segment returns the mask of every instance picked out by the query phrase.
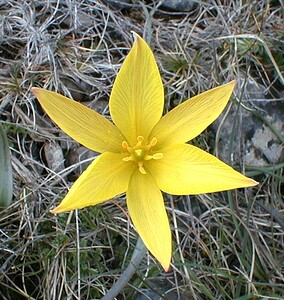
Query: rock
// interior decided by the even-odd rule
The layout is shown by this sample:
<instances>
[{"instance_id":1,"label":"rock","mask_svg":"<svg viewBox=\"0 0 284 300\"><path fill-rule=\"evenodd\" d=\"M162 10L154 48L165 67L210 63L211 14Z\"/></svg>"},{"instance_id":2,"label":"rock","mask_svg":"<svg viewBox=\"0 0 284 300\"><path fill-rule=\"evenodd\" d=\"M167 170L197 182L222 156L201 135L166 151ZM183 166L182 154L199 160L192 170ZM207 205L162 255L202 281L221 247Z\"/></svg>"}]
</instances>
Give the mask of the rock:
<instances>
[{"instance_id":1,"label":"rock","mask_svg":"<svg viewBox=\"0 0 284 300\"><path fill-rule=\"evenodd\" d=\"M166 0L161 4L161 8L165 10L177 12L188 12L194 9L196 5L196 1L190 0Z\"/></svg>"},{"instance_id":2,"label":"rock","mask_svg":"<svg viewBox=\"0 0 284 300\"><path fill-rule=\"evenodd\" d=\"M241 84L235 89L237 94L247 95L245 100L244 98L241 105L233 104L223 123L222 118L224 114L213 123L212 128L216 132L222 122L219 138L217 155L222 160L231 164L236 164L243 163L246 165L261 167L279 163L283 157L283 145L280 139L271 128L273 128L278 131L280 135L284 136L284 121L283 117L284 109L284 101L273 101L273 99L266 99L265 87L258 85L253 81L248 79L244 91L242 91ZM227 156L232 152L231 157ZM232 136L234 130L234 136Z\"/></svg>"},{"instance_id":3,"label":"rock","mask_svg":"<svg viewBox=\"0 0 284 300\"><path fill-rule=\"evenodd\" d=\"M103 0L104 3L114 9L121 9L130 8L134 5L131 0Z\"/></svg>"},{"instance_id":4,"label":"rock","mask_svg":"<svg viewBox=\"0 0 284 300\"><path fill-rule=\"evenodd\" d=\"M67 160L67 164L70 165L78 164L78 166L74 172L75 172L77 178L86 168L87 168L95 157L97 153L94 152L82 146L79 146L79 147L71 149L68 156ZM84 163L85 160L89 160L85 162Z\"/></svg>"},{"instance_id":5,"label":"rock","mask_svg":"<svg viewBox=\"0 0 284 300\"><path fill-rule=\"evenodd\" d=\"M247 165L262 166L279 163L283 155L283 147L275 134L267 125L263 124L262 126L255 129L254 134L251 140L247 140L246 143L247 150L244 156L244 163ZM276 119L276 113L271 116L267 116L267 119L276 130L283 133L283 120Z\"/></svg>"},{"instance_id":6,"label":"rock","mask_svg":"<svg viewBox=\"0 0 284 300\"><path fill-rule=\"evenodd\" d=\"M151 299L151 300L172 299L176 299L185 300L193 298L189 295L189 291L183 292L179 292L178 294L177 290L173 284L165 277L166 278L153 278L147 282L151 285L151 289L143 289L140 294L135 297L135 300L147 300Z\"/></svg>"},{"instance_id":7,"label":"rock","mask_svg":"<svg viewBox=\"0 0 284 300\"><path fill-rule=\"evenodd\" d=\"M63 152L61 147L58 143L54 142L49 142L44 145L44 151L47 164L49 168L53 171L57 173L61 171L65 168L64 165L64 159Z\"/></svg>"},{"instance_id":8,"label":"rock","mask_svg":"<svg viewBox=\"0 0 284 300\"><path fill-rule=\"evenodd\" d=\"M61 81L66 88L67 89L74 100L80 102L89 101L90 99L89 95L91 92L91 86L89 85L85 82L79 79L76 80L71 77L66 75L61 75L63 76L60 76ZM64 95L64 91L60 90L59 92Z\"/></svg>"},{"instance_id":9,"label":"rock","mask_svg":"<svg viewBox=\"0 0 284 300\"><path fill-rule=\"evenodd\" d=\"M79 10L73 11L72 11L71 15L70 13L64 18L60 24L61 27L66 28L76 28L76 30L82 30L80 31L86 30L92 27L94 23L95 19L92 15L78 9Z\"/></svg>"},{"instance_id":10,"label":"rock","mask_svg":"<svg viewBox=\"0 0 284 300\"><path fill-rule=\"evenodd\" d=\"M144 291L143 289L143 294L138 295L135 299L136 300L150 300L148 299L155 300L160 300L161 298L158 294L153 291L149 289L145 289Z\"/></svg>"}]
</instances>

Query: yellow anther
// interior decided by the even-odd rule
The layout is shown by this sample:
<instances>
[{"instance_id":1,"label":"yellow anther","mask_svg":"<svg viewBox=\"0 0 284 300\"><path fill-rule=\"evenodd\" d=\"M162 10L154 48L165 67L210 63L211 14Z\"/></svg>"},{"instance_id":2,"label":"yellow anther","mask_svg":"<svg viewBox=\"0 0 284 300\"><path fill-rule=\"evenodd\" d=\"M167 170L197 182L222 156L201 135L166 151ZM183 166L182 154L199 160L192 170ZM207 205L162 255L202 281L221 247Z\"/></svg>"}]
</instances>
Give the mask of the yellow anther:
<instances>
[{"instance_id":1,"label":"yellow anther","mask_svg":"<svg viewBox=\"0 0 284 300\"><path fill-rule=\"evenodd\" d=\"M152 155L145 155L144 158L145 161L151 160L153 157Z\"/></svg>"},{"instance_id":2,"label":"yellow anther","mask_svg":"<svg viewBox=\"0 0 284 300\"><path fill-rule=\"evenodd\" d=\"M156 153L152 155L152 158L155 160L162 159L163 157L163 153Z\"/></svg>"},{"instance_id":3,"label":"yellow anther","mask_svg":"<svg viewBox=\"0 0 284 300\"><path fill-rule=\"evenodd\" d=\"M144 156L144 160L147 161L151 159L158 160L158 159L162 159L163 157L163 153L156 153L152 155L146 155Z\"/></svg>"},{"instance_id":4,"label":"yellow anther","mask_svg":"<svg viewBox=\"0 0 284 300\"><path fill-rule=\"evenodd\" d=\"M137 139L137 141L142 143L144 139L144 137L142 136L138 136Z\"/></svg>"},{"instance_id":5,"label":"yellow anther","mask_svg":"<svg viewBox=\"0 0 284 300\"><path fill-rule=\"evenodd\" d=\"M122 142L122 147L126 149L128 149L129 146L127 142L125 141Z\"/></svg>"},{"instance_id":6,"label":"yellow anther","mask_svg":"<svg viewBox=\"0 0 284 300\"><path fill-rule=\"evenodd\" d=\"M130 161L134 161L134 158L131 156L127 156L129 157L122 158L122 160L127 162Z\"/></svg>"},{"instance_id":7,"label":"yellow anther","mask_svg":"<svg viewBox=\"0 0 284 300\"><path fill-rule=\"evenodd\" d=\"M140 172L144 175L146 174L146 172L143 166L143 162L141 161L139 162L138 163L138 167Z\"/></svg>"},{"instance_id":8,"label":"yellow anther","mask_svg":"<svg viewBox=\"0 0 284 300\"><path fill-rule=\"evenodd\" d=\"M151 148L152 147L157 144L157 138L153 137L155 138L152 138L152 139L149 144L150 144Z\"/></svg>"}]
</instances>

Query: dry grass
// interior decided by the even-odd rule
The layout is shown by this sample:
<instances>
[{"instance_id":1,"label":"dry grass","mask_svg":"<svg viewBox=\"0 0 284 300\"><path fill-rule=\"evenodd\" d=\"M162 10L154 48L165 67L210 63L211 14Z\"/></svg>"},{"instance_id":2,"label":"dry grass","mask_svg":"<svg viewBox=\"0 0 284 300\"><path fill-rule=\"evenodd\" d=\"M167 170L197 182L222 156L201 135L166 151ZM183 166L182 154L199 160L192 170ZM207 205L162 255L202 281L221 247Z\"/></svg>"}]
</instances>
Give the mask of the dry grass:
<instances>
[{"instance_id":1,"label":"dry grass","mask_svg":"<svg viewBox=\"0 0 284 300\"><path fill-rule=\"evenodd\" d=\"M48 212L63 196L93 154L75 151L80 146L57 128L43 112L29 90L34 86L39 86L71 96L108 117L107 102L114 79L132 43L131 29L140 34L150 43L159 64L166 91L166 111L193 95L235 78L239 79L239 88L229 108L237 107L241 103L262 116L263 111L248 99L247 82L253 82L263 87L270 102L283 101L284 44L283 1L231 1L196 1L198 7L189 14L171 14L161 10L162 1L133 1L133 8L120 10L106 6L105 1L77 0L58 1L54 0L38 1L0 0L0 98L1 120L9 138L14 176L14 198L11 206L0 212L0 298L4 300L21 299L100 299L110 288L128 264L138 237L129 220L124 198L115 199L102 205L54 217ZM284 243L283 160L265 167L244 166L242 158L244 148L240 145L236 149L232 146L226 156L230 158L232 153L239 158L237 167L261 182L257 188L191 197L165 197L173 232L174 246L173 266L166 275L148 254L126 288L121 292L117 299L132 299L160 287L161 299L284 299ZM209 130L193 142L212 152L217 152L219 135L223 125L221 121L216 135ZM231 135L243 139L242 132L233 127ZM239 109L235 118L242 118Z\"/></svg>"}]
</instances>

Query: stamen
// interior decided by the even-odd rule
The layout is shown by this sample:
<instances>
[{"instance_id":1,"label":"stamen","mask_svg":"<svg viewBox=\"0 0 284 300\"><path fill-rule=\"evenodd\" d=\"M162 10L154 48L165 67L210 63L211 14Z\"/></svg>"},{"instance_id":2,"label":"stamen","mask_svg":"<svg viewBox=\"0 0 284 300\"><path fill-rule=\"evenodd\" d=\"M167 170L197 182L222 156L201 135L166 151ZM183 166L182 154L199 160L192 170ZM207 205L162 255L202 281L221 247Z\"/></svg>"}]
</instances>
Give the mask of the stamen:
<instances>
[{"instance_id":1,"label":"stamen","mask_svg":"<svg viewBox=\"0 0 284 300\"><path fill-rule=\"evenodd\" d=\"M145 161L151 160L153 157L152 155L145 155L144 158Z\"/></svg>"},{"instance_id":2,"label":"stamen","mask_svg":"<svg viewBox=\"0 0 284 300\"><path fill-rule=\"evenodd\" d=\"M155 160L162 159L163 157L163 153L156 153L152 155L152 158Z\"/></svg>"},{"instance_id":3,"label":"stamen","mask_svg":"<svg viewBox=\"0 0 284 300\"><path fill-rule=\"evenodd\" d=\"M151 147L155 146L157 143L157 138L153 137L155 138L152 138L152 139L149 144L150 144Z\"/></svg>"},{"instance_id":4,"label":"stamen","mask_svg":"<svg viewBox=\"0 0 284 300\"><path fill-rule=\"evenodd\" d=\"M122 142L122 147L126 149L128 149L129 146L127 142L125 141Z\"/></svg>"},{"instance_id":5,"label":"stamen","mask_svg":"<svg viewBox=\"0 0 284 300\"><path fill-rule=\"evenodd\" d=\"M141 161L139 162L138 163L138 167L140 172L144 175L146 174L146 172L143 166L143 162Z\"/></svg>"},{"instance_id":6,"label":"stamen","mask_svg":"<svg viewBox=\"0 0 284 300\"><path fill-rule=\"evenodd\" d=\"M152 159L156 160L164 158L163 157L163 153L156 153L152 155L148 155L144 156L144 160L145 160L147 161Z\"/></svg>"},{"instance_id":7,"label":"stamen","mask_svg":"<svg viewBox=\"0 0 284 300\"><path fill-rule=\"evenodd\" d=\"M122 158L122 160L127 162L130 161L134 161L134 158L131 156L127 156L129 157Z\"/></svg>"},{"instance_id":8,"label":"stamen","mask_svg":"<svg viewBox=\"0 0 284 300\"><path fill-rule=\"evenodd\" d=\"M137 139L137 143L135 147L136 148L140 147L140 145L141 147L144 139L144 137L142 136L138 136Z\"/></svg>"}]
</instances>

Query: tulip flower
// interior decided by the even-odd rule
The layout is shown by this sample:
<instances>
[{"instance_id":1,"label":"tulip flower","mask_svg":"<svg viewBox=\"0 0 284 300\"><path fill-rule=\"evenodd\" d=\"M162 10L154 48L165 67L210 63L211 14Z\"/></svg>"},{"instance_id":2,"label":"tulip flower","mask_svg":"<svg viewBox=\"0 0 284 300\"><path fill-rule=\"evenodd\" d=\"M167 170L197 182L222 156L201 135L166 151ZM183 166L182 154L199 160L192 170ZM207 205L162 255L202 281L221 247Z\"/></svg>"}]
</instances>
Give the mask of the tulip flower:
<instances>
[{"instance_id":1,"label":"tulip flower","mask_svg":"<svg viewBox=\"0 0 284 300\"><path fill-rule=\"evenodd\" d=\"M169 269L172 253L172 243L171 232L162 192L177 195L208 193L252 186L258 183L246 177L212 155L194 146L187 143L207 128L222 112L229 100L235 85L234 81L210 90L188 99L163 116L164 100L164 91L160 74L152 52L146 42L135 33L135 41L117 76L110 96L109 105L112 122L103 116L83 105L54 92L39 88L32 88L33 92L48 115L61 129L74 139L91 150L101 153L78 178L60 204L51 211L55 214L98 204L125 193L129 214L134 225L144 244L165 270Z\"/></svg>"}]
</instances>

